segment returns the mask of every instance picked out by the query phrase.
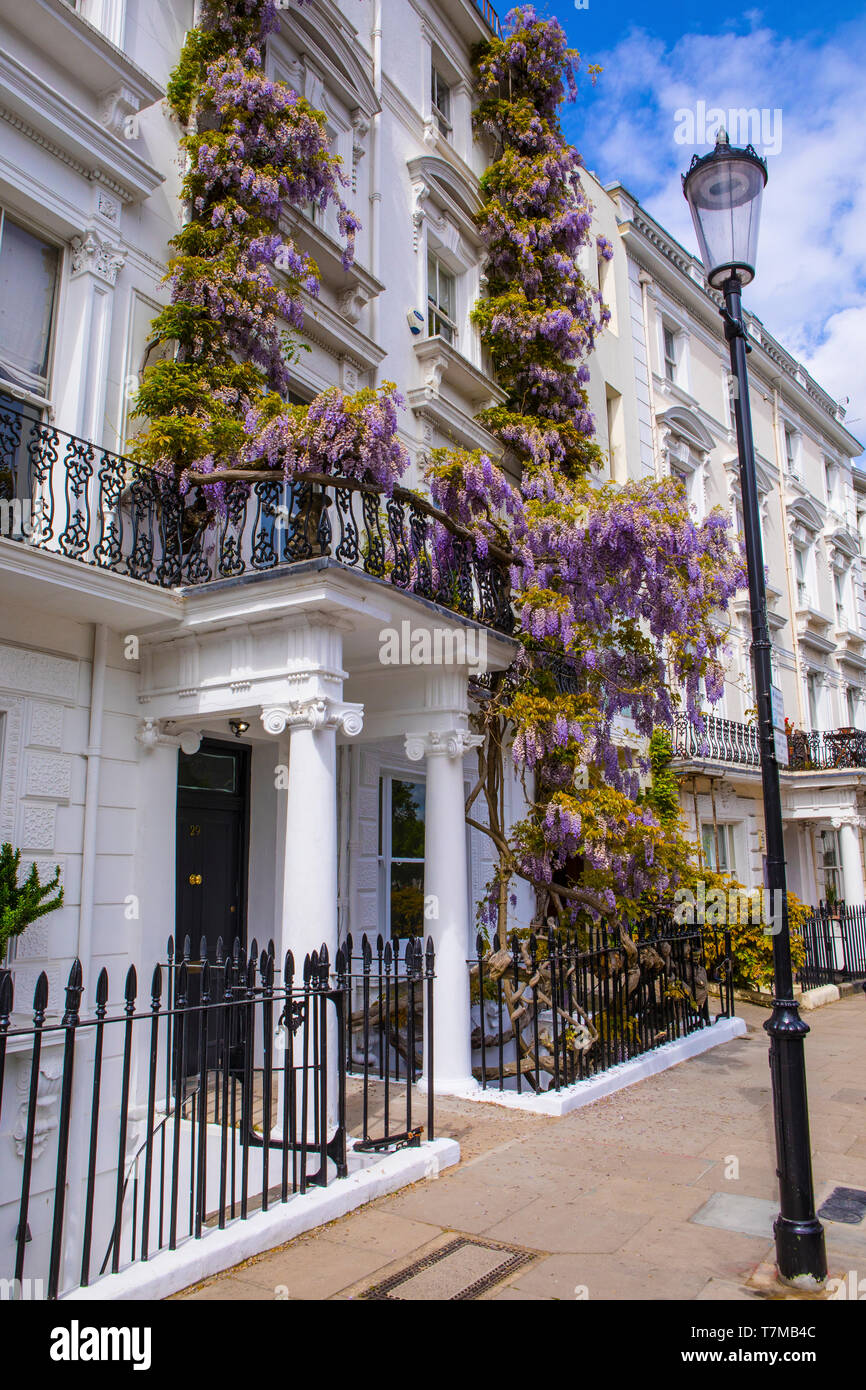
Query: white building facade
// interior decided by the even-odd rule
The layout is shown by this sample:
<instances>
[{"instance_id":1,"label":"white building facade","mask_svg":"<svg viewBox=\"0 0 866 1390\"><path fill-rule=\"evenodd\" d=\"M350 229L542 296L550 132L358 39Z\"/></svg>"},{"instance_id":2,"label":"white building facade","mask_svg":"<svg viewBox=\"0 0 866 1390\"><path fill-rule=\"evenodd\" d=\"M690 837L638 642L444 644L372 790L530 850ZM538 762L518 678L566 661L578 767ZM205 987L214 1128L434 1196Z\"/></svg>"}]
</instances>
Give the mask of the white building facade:
<instances>
[{"instance_id":1,"label":"white building facade","mask_svg":"<svg viewBox=\"0 0 866 1390\"><path fill-rule=\"evenodd\" d=\"M321 503L270 482L200 529L122 458L152 319L167 296L162 280L170 239L180 226L178 129L165 110L164 90L194 16L193 0L0 0L0 834L48 877L59 864L66 902L16 940L10 956L18 1014L26 1014L39 974L49 976L49 1013L57 1017L70 964L80 958L89 1003L96 966L108 966L113 1005L130 961L147 971L165 957L166 940L274 942L277 961L368 935L430 934L436 946L435 1076L445 1090L471 1077L468 959L474 952L475 911L494 870L488 838L465 827L464 800L477 775L469 686L479 669L504 669L514 656L503 576L469 556L451 595L400 586L399 556L417 516L329 493L325 531ZM321 296L306 305L305 351L292 369L294 398L394 381L407 399L400 426L418 484L428 452L441 444L500 452L475 416L502 399L469 316L482 287L483 253L474 220L488 154L473 138L470 51L499 21L485 0L313 0L280 10L280 29L267 43L267 68L325 111L362 227L349 271L330 217L294 217L291 233L321 268ZM862 723L866 641L860 547L866 504L850 464L857 447L839 409L753 319L753 395L779 684L793 725L823 734ZM593 360L591 398L614 480L679 474L699 516L717 502L737 516L737 477L724 340L699 268L620 187L604 191L591 180L598 229L616 248L596 269L613 317ZM758 773L748 730L747 610L731 614L734 662L710 757L677 748L685 812L711 861L760 883L762 843ZM861 766L811 767L830 747L820 741L784 779L791 886L807 901L826 896L834 873L838 897L863 901ZM13 1242L18 1210L0 1185L0 1241ZM504 787L506 823L522 816L517 780ZM410 654L421 633L443 660L417 665ZM519 889L513 925L529 926L535 902ZM406 660L383 662L383 634L397 634ZM375 560L389 542L395 569Z\"/></svg>"},{"instance_id":2,"label":"white building facade","mask_svg":"<svg viewBox=\"0 0 866 1390\"><path fill-rule=\"evenodd\" d=\"M788 734L778 741L789 762L782 779L788 883L807 904L824 900L863 903L866 623L862 558L862 481L854 462L862 447L844 426L844 412L752 314L748 315L750 388L776 687ZM612 310L612 323L594 359L594 407L614 479L676 477L684 484L695 519L720 506L741 536L742 514L729 356L718 311L721 297L708 289L700 262L672 240L622 185L594 185L597 218L616 251L603 282ZM678 720L673 742L684 816L707 867L731 872L750 889L764 883L764 834L750 657L751 623L746 592L720 620L728 631L729 658L723 700L708 712L704 740Z\"/></svg>"}]
</instances>

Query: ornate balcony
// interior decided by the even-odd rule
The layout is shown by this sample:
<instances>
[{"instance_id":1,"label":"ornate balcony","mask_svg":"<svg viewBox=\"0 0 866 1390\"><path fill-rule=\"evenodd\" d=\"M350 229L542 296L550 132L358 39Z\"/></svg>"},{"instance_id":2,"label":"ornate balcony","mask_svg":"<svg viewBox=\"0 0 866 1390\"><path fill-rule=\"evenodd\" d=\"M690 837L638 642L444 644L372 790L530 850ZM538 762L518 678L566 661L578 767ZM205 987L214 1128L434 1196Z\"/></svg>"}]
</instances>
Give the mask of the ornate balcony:
<instances>
[{"instance_id":1,"label":"ornate balcony","mask_svg":"<svg viewBox=\"0 0 866 1390\"><path fill-rule=\"evenodd\" d=\"M501 558L480 556L460 529L423 500L399 491L389 499L372 486L335 478L333 482L287 481L283 477L229 485L222 511L212 506L197 488L182 496L174 479L160 477L129 460L0 402L0 537L163 589L194 587L265 571L283 572L304 562L323 560L362 573L505 633L513 627L507 562ZM433 532L438 524L454 536L451 559L445 565L434 555Z\"/></svg>"},{"instance_id":2,"label":"ornate balcony","mask_svg":"<svg viewBox=\"0 0 866 1390\"><path fill-rule=\"evenodd\" d=\"M676 714L672 731L673 758L683 760L703 760L758 767L760 762L757 726L711 715L703 717L703 730L697 730L685 714Z\"/></svg>"},{"instance_id":3,"label":"ornate balcony","mask_svg":"<svg viewBox=\"0 0 866 1390\"><path fill-rule=\"evenodd\" d=\"M813 731L793 730L788 733L789 771L812 771L832 769L866 768L866 732L852 727L846 727L831 731Z\"/></svg>"},{"instance_id":4,"label":"ornate balcony","mask_svg":"<svg viewBox=\"0 0 866 1390\"><path fill-rule=\"evenodd\" d=\"M709 715L703 717L703 730L696 730L686 715L676 714L672 731L673 758L683 761L713 761L742 766L759 767L760 758L757 726ZM866 731L848 727L830 731L790 730L788 734L788 772L798 772L834 769L866 768Z\"/></svg>"}]
</instances>

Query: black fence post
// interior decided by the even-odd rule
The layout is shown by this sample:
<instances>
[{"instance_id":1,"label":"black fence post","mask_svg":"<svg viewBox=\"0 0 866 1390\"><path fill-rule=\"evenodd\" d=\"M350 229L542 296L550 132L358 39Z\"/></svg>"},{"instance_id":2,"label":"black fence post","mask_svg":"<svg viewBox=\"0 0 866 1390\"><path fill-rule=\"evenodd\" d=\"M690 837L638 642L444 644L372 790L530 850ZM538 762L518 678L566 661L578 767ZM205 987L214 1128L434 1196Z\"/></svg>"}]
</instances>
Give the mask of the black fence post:
<instances>
[{"instance_id":1,"label":"black fence post","mask_svg":"<svg viewBox=\"0 0 866 1390\"><path fill-rule=\"evenodd\" d=\"M65 1030L63 1067L58 1125L58 1143L48 1288L48 1300L55 1300L58 1296L62 1250L62 1235L65 1210L68 1150L76 1031L79 1021L80 1000L83 991L81 962L76 958L71 967L66 987L65 1011L60 1024ZM74 1194L79 1201L80 1194Z\"/></svg>"},{"instance_id":2,"label":"black fence post","mask_svg":"<svg viewBox=\"0 0 866 1390\"><path fill-rule=\"evenodd\" d=\"M92 1231L98 1139L104 1033L109 987L109 979L107 971L103 966L98 977L96 993L94 1065L91 1100L88 1169L82 1246L81 1285L86 1287L89 1282L92 1236Z\"/></svg>"},{"instance_id":3,"label":"black fence post","mask_svg":"<svg viewBox=\"0 0 866 1390\"><path fill-rule=\"evenodd\" d=\"M432 937L428 937L426 948L426 1023L427 1043L426 1050L427 1074L427 1140L434 1140L434 1111L435 1107L434 1084L434 997L435 957L434 946Z\"/></svg>"}]
</instances>

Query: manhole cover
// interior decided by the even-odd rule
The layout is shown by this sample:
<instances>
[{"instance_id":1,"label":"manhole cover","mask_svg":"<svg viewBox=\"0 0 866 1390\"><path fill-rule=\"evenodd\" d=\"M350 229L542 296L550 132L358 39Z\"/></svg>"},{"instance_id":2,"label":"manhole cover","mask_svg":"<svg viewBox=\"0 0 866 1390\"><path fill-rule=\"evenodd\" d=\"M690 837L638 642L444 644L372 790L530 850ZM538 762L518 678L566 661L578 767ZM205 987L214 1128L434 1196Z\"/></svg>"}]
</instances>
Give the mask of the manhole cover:
<instances>
[{"instance_id":1,"label":"manhole cover","mask_svg":"<svg viewBox=\"0 0 866 1390\"><path fill-rule=\"evenodd\" d=\"M848 1224L859 1224L866 1214L866 1191L839 1186L835 1188L820 1208L818 1215L830 1221Z\"/></svg>"},{"instance_id":2,"label":"manhole cover","mask_svg":"<svg viewBox=\"0 0 866 1390\"><path fill-rule=\"evenodd\" d=\"M461 1301L474 1300L516 1271L531 1263L535 1257L515 1247L496 1245L473 1238L459 1237L409 1265L358 1295L363 1300L418 1301Z\"/></svg>"}]
</instances>

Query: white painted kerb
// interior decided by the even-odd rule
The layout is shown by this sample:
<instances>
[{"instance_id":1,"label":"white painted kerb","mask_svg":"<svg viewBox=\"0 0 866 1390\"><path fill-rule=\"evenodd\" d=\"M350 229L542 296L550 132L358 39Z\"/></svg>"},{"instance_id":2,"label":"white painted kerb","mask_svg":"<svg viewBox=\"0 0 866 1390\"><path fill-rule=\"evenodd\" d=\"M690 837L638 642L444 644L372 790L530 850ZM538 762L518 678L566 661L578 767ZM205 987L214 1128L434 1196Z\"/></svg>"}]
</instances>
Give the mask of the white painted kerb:
<instances>
[{"instance_id":1,"label":"white painted kerb","mask_svg":"<svg viewBox=\"0 0 866 1390\"><path fill-rule=\"evenodd\" d=\"M159 1300L282 1244L307 1231L334 1220L375 1199L426 1178L436 1178L442 1170L459 1162L460 1148L455 1140L443 1138L385 1156L379 1162L331 1183L327 1188L314 1188L222 1230L211 1228L198 1240L190 1239L173 1252L163 1251L145 1263L137 1263L121 1273L100 1279L88 1288L79 1288L64 1296L63 1301L109 1301Z\"/></svg>"},{"instance_id":2,"label":"white painted kerb","mask_svg":"<svg viewBox=\"0 0 866 1390\"><path fill-rule=\"evenodd\" d=\"M436 1092L457 1095L463 1098L550 1116L560 1116L618 1091L728 1041L747 1034L745 1020L735 1017L720 1019L708 1027L615 1066L600 1075L575 1083L556 1092L551 1091L538 1095L482 1088L478 1082L446 1092L437 1083Z\"/></svg>"}]
</instances>

